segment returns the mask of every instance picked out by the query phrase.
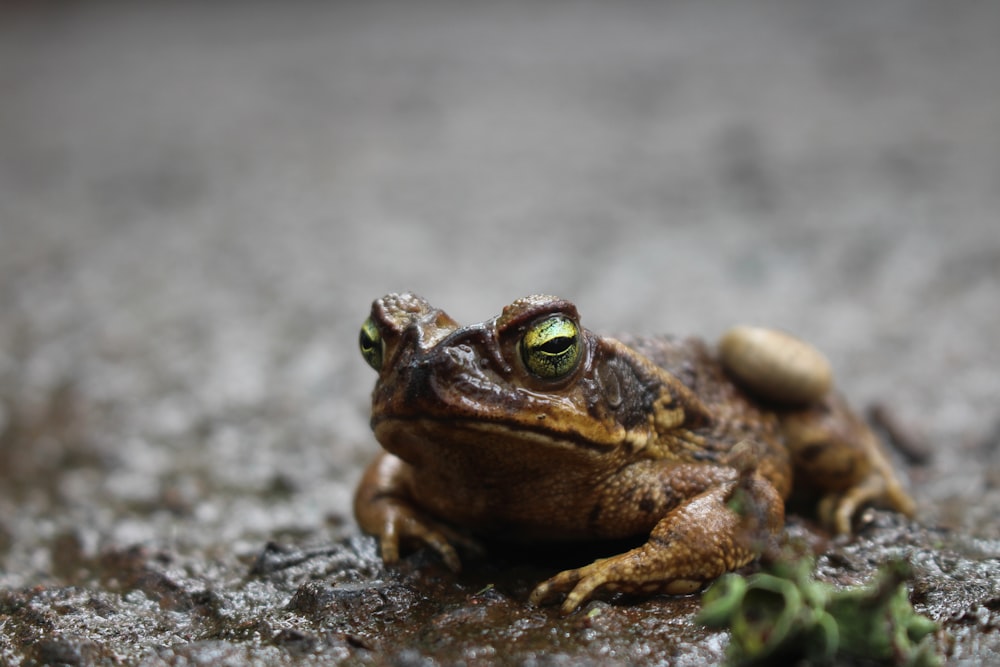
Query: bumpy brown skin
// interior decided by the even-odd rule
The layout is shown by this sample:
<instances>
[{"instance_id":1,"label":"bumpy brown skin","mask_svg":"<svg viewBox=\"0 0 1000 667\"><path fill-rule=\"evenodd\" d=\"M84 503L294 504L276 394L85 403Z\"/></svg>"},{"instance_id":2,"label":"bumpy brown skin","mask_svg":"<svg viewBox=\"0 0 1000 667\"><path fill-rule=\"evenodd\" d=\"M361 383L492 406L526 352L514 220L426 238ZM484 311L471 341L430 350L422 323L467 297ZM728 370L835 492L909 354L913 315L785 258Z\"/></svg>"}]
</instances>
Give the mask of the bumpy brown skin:
<instances>
[{"instance_id":1,"label":"bumpy brown skin","mask_svg":"<svg viewBox=\"0 0 1000 667\"><path fill-rule=\"evenodd\" d=\"M398 561L401 546L430 545L454 571L461 565L455 547L475 548L468 534L523 541L584 540L649 536L643 546L555 576L535 588L530 601L543 604L564 593L563 612L573 611L599 589L641 593L685 593L755 558L764 542L780 532L793 479L823 493L819 514L835 531L849 532L851 517L860 505L874 501L910 514L914 505L899 485L874 435L834 392L804 405L774 404L755 397L773 394L747 377L737 384L712 350L698 340L602 338L579 328L580 360L570 374L550 381L528 370L521 353L522 338L532 325L556 313L580 321L573 304L551 297L532 296L509 305L496 319L465 328L415 294L390 295L373 302L371 320L381 337L381 368L372 399L372 429L385 450L366 471L355 498L355 512L362 529L379 537L385 563Z\"/></svg>"}]
</instances>

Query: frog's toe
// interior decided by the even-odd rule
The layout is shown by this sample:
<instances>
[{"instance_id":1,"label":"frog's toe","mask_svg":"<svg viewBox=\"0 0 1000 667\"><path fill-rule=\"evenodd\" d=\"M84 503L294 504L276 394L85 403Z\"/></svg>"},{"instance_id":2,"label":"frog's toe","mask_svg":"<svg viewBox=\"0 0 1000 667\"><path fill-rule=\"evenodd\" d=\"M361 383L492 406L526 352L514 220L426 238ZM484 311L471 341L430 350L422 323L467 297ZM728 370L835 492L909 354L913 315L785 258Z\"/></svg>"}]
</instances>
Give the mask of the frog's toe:
<instances>
[{"instance_id":1,"label":"frog's toe","mask_svg":"<svg viewBox=\"0 0 1000 667\"><path fill-rule=\"evenodd\" d=\"M641 564L642 559L636 559L634 554L602 559L582 568L564 571L537 586L530 596L530 603L540 605L551 601L562 593L566 594L560 609L564 615L572 613L589 600L598 590L649 595L654 593L687 594L700 589L705 583L704 579L690 579L679 577L672 577L645 571Z\"/></svg>"},{"instance_id":2,"label":"frog's toe","mask_svg":"<svg viewBox=\"0 0 1000 667\"><path fill-rule=\"evenodd\" d=\"M457 551L451 542L442 532L436 531L431 531L421 537L421 540L437 552L448 569L454 572L459 572L461 569L461 560L458 555Z\"/></svg>"},{"instance_id":3,"label":"frog's toe","mask_svg":"<svg viewBox=\"0 0 1000 667\"><path fill-rule=\"evenodd\" d=\"M592 595L594 591L607 582L607 578L594 572L595 563L585 567L564 571L538 585L533 591L529 599L530 603L536 605L543 605L553 600L559 595L565 592L566 596L561 607L562 613L569 614L575 610Z\"/></svg>"},{"instance_id":4,"label":"frog's toe","mask_svg":"<svg viewBox=\"0 0 1000 667\"><path fill-rule=\"evenodd\" d=\"M821 499L817 510L820 521L823 525L837 534L848 534L852 532L852 519L857 508L857 504L850 499L839 494L831 494Z\"/></svg>"},{"instance_id":5,"label":"frog's toe","mask_svg":"<svg viewBox=\"0 0 1000 667\"><path fill-rule=\"evenodd\" d=\"M382 561L385 565L392 565L398 562L400 557L399 544L398 536L394 534L384 533L378 539L379 553L381 557Z\"/></svg>"},{"instance_id":6,"label":"frog's toe","mask_svg":"<svg viewBox=\"0 0 1000 667\"><path fill-rule=\"evenodd\" d=\"M705 585L704 579L692 580L680 578L670 579L639 579L633 580L623 576L613 567L602 567L600 561L587 567L563 572L537 586L529 598L532 604L541 605L553 600L559 593L566 593L560 609L562 614L569 615L593 597L594 593L600 590L615 592L650 594L661 593L675 595L693 593Z\"/></svg>"},{"instance_id":7,"label":"frog's toe","mask_svg":"<svg viewBox=\"0 0 1000 667\"><path fill-rule=\"evenodd\" d=\"M478 553L483 550L478 543L448 526L419 516L414 513L400 511L387 520L381 534L380 549L383 562L390 564L398 562L400 555L400 542L422 544L428 546L438 553L444 563L450 570L457 572L461 570L461 561L456 546L473 553Z\"/></svg>"},{"instance_id":8,"label":"frog's toe","mask_svg":"<svg viewBox=\"0 0 1000 667\"><path fill-rule=\"evenodd\" d=\"M461 568L461 560L458 554L460 550L468 555L478 556L484 554L484 548L479 542L464 534L446 525L436 523L423 534L417 537L437 552L446 566L454 572L459 572Z\"/></svg>"},{"instance_id":9,"label":"frog's toe","mask_svg":"<svg viewBox=\"0 0 1000 667\"><path fill-rule=\"evenodd\" d=\"M818 507L820 520L827 526L839 534L848 534L852 532L852 519L863 506L871 504L890 508L911 517L915 508L912 500L894 479L887 481L882 475L872 474L859 484L840 494L832 494L823 498Z\"/></svg>"},{"instance_id":10,"label":"frog's toe","mask_svg":"<svg viewBox=\"0 0 1000 667\"><path fill-rule=\"evenodd\" d=\"M855 487L842 494L831 494L822 499L818 508L819 517L822 523L837 534L851 534L853 518L863 506L881 498L881 489L875 483L867 483Z\"/></svg>"},{"instance_id":11,"label":"frog's toe","mask_svg":"<svg viewBox=\"0 0 1000 667\"><path fill-rule=\"evenodd\" d=\"M445 525L441 525L437 527L439 533L444 539L443 548L445 545L454 557L454 561L457 566L459 559L456 552L457 551L473 557L482 556L485 552L483 545L478 541L467 535L451 528ZM448 563L448 559L439 547L434 544L430 544L442 557L451 569L458 571L461 567L453 567Z\"/></svg>"}]
</instances>

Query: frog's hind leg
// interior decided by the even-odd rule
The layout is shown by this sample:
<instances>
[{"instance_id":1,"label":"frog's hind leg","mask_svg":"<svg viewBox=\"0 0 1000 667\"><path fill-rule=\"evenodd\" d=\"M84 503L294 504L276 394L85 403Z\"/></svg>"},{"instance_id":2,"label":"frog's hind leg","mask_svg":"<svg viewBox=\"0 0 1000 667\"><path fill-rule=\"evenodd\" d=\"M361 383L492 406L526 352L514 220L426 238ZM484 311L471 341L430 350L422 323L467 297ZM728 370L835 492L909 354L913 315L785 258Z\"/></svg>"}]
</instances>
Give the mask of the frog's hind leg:
<instances>
[{"instance_id":1,"label":"frog's hind leg","mask_svg":"<svg viewBox=\"0 0 1000 667\"><path fill-rule=\"evenodd\" d=\"M796 487L817 489L823 496L819 508L820 520L839 533L849 533L852 518L859 508L868 503L880 504L909 515L914 513L914 504L900 484L878 439L864 421L849 409L843 399L832 390L832 372L828 361L816 348L792 336L775 330L742 326L729 330L719 342L719 358L727 372L746 390L771 404L781 413L786 442L794 463Z\"/></svg>"},{"instance_id":2,"label":"frog's hind leg","mask_svg":"<svg viewBox=\"0 0 1000 667\"><path fill-rule=\"evenodd\" d=\"M782 417L782 426L795 469L796 487L816 489L822 496L818 510L821 521L838 533L851 533L851 520L858 510L866 504L877 504L911 516L915 509L914 503L899 482L879 439L863 420L849 408L839 395L833 391L822 401L811 407L787 412Z\"/></svg>"}]
</instances>

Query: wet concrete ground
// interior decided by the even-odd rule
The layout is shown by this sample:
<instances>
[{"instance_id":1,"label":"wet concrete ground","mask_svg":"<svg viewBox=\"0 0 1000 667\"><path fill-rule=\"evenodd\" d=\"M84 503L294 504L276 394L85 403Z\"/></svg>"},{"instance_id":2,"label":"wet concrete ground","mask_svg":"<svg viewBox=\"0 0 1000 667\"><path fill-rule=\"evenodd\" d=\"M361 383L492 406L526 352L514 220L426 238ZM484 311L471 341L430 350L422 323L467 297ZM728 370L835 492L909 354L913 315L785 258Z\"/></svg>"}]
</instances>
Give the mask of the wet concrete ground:
<instances>
[{"instance_id":1,"label":"wet concrete ground","mask_svg":"<svg viewBox=\"0 0 1000 667\"><path fill-rule=\"evenodd\" d=\"M377 451L367 427L367 399L374 378L356 351L357 329L373 298L393 290L416 290L463 322L485 319L518 296L544 291L573 299L592 330L715 335L734 322L765 323L795 332L828 352L842 386L858 407L880 400L931 443L930 464L901 464L920 508L917 522L870 512L854 540L829 540L804 519L792 518L788 533L820 553L819 575L842 584L864 581L887 556L904 555L914 563L913 604L945 626L938 643L949 664L988 664L1000 650L1000 347L1000 4L970 2L742 2L719 3L188 3L22 3L0 9L0 664L457 664L701 664L721 659L727 635L692 625L697 597L599 602L570 619L524 603L532 586L560 565L535 553L494 553L455 577L424 553L387 572L351 517L350 499L361 468Z\"/></svg>"}]
</instances>

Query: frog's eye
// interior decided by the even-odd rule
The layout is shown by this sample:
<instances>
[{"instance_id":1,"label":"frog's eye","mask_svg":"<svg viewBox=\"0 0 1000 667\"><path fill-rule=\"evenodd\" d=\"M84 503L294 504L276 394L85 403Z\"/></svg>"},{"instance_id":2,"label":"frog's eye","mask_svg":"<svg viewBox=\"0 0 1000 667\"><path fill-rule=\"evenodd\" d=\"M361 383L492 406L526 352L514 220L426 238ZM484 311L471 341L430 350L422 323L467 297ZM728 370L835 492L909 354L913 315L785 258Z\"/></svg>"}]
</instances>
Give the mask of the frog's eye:
<instances>
[{"instance_id":1,"label":"frog's eye","mask_svg":"<svg viewBox=\"0 0 1000 667\"><path fill-rule=\"evenodd\" d=\"M359 345L361 353L366 362L376 371L380 370L383 362L384 345L382 336L370 317L362 325L359 337Z\"/></svg>"},{"instance_id":2,"label":"frog's eye","mask_svg":"<svg viewBox=\"0 0 1000 667\"><path fill-rule=\"evenodd\" d=\"M564 377L575 369L582 355L579 327L573 319L557 314L537 321L531 325L525 333L521 342L521 353L524 364L531 373L542 379L555 380Z\"/></svg>"}]
</instances>

